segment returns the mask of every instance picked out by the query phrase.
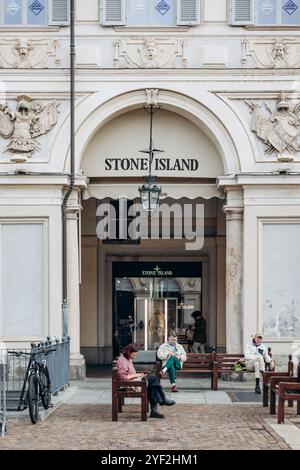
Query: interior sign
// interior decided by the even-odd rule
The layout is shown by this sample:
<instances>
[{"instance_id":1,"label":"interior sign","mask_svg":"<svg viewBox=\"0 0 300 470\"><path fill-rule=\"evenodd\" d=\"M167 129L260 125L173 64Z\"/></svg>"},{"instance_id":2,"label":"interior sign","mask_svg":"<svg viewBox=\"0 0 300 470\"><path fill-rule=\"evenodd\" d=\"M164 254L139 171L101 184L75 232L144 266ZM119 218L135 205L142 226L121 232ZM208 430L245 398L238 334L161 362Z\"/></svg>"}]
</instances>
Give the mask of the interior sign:
<instances>
[{"instance_id":1,"label":"interior sign","mask_svg":"<svg viewBox=\"0 0 300 470\"><path fill-rule=\"evenodd\" d=\"M149 161L148 157L144 158L105 158L105 171L149 171ZM197 171L199 167L199 163L197 159L187 158L189 159L181 159L179 158L174 160L169 158L155 158L153 161L153 166L152 168L156 171L188 171L193 172Z\"/></svg>"}]
</instances>

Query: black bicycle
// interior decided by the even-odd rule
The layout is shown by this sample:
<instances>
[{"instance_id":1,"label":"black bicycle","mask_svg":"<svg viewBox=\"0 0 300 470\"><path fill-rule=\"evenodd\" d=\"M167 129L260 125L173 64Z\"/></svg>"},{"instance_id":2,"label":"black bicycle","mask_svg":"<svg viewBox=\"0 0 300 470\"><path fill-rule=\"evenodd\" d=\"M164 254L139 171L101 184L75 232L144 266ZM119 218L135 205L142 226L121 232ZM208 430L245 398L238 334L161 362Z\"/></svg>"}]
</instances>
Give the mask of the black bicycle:
<instances>
[{"instance_id":1,"label":"black bicycle","mask_svg":"<svg viewBox=\"0 0 300 470\"><path fill-rule=\"evenodd\" d=\"M28 403L29 413L31 421L34 425L38 422L40 401L45 409L49 408L51 401L51 384L49 372L45 359L39 360L38 356L44 355L45 356L57 349L46 349L42 347L34 347L30 353L24 352L9 351L7 352L13 354L18 357L22 356L30 356L19 401L18 412L27 408L26 403Z\"/></svg>"}]
</instances>

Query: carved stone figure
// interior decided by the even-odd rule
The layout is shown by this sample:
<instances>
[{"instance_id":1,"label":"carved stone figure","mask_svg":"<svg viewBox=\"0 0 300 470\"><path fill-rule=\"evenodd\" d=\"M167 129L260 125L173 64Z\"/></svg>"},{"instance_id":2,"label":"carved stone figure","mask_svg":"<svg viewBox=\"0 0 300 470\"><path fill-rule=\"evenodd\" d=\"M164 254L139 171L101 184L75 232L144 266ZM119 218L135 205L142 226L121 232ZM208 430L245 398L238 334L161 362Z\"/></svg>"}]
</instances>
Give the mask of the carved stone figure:
<instances>
[{"instance_id":1,"label":"carved stone figure","mask_svg":"<svg viewBox=\"0 0 300 470\"><path fill-rule=\"evenodd\" d=\"M284 92L279 95L276 109L273 113L266 104L261 105L252 101L246 101L252 112L252 117L251 130L256 133L259 138L267 145L266 153L271 155L274 151L278 151L278 159L281 161L288 161L292 160L296 152L300 150L300 144L297 139L300 135L300 119L298 115L300 108L299 104L291 111Z\"/></svg>"},{"instance_id":2,"label":"carved stone figure","mask_svg":"<svg viewBox=\"0 0 300 470\"><path fill-rule=\"evenodd\" d=\"M11 161L26 161L27 157L31 157L35 151L39 149L39 143L34 139L50 131L57 122L58 118L58 109L59 103L55 101L47 105L43 105L40 101L34 101L29 96L21 95L17 97L17 109L15 113L6 105L0 105L0 135L5 138L12 138L7 148L7 150L12 154Z\"/></svg>"},{"instance_id":3,"label":"carved stone figure","mask_svg":"<svg viewBox=\"0 0 300 470\"><path fill-rule=\"evenodd\" d=\"M279 40L275 42L275 43L271 48L270 53L271 59L272 57L271 67L276 68L283 68L288 67L288 48L285 42Z\"/></svg>"},{"instance_id":4,"label":"carved stone figure","mask_svg":"<svg viewBox=\"0 0 300 470\"><path fill-rule=\"evenodd\" d=\"M121 39L114 41L115 50L114 57L114 67L121 67L155 68L175 67L179 65L178 62L180 62L180 66L185 66L187 61L184 55L184 50L186 44L184 40L164 38L138 37L139 38Z\"/></svg>"},{"instance_id":5,"label":"carved stone figure","mask_svg":"<svg viewBox=\"0 0 300 470\"><path fill-rule=\"evenodd\" d=\"M60 42L56 40L42 39L26 39L22 38L18 39L12 39L0 38L0 68L20 68L24 69L56 67L60 67L60 61L59 52Z\"/></svg>"},{"instance_id":6,"label":"carved stone figure","mask_svg":"<svg viewBox=\"0 0 300 470\"><path fill-rule=\"evenodd\" d=\"M249 67L270 68L278 69L279 68L299 68L300 62L300 41L299 35L294 37L277 38L267 37L250 38L242 40L242 54L241 61L244 67L249 66Z\"/></svg>"},{"instance_id":7,"label":"carved stone figure","mask_svg":"<svg viewBox=\"0 0 300 470\"><path fill-rule=\"evenodd\" d=\"M17 52L18 58L16 63L16 67L21 68L31 68L34 66L33 65L30 60L30 56L32 51L34 50L34 46L31 41L24 41L18 40L16 44L15 49Z\"/></svg>"}]
</instances>

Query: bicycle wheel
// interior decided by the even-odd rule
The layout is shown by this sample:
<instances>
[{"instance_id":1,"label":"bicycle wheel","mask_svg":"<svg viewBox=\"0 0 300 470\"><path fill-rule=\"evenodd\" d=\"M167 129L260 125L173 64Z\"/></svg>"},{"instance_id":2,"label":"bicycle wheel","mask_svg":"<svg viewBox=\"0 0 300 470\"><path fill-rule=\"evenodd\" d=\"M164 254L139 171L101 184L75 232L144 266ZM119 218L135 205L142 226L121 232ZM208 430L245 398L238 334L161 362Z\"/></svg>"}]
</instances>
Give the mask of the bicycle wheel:
<instances>
[{"instance_id":1,"label":"bicycle wheel","mask_svg":"<svg viewBox=\"0 0 300 470\"><path fill-rule=\"evenodd\" d=\"M50 381L49 372L47 367L44 367L40 372L40 378L41 394L41 398L44 409L48 409L51 401L51 386Z\"/></svg>"},{"instance_id":2,"label":"bicycle wheel","mask_svg":"<svg viewBox=\"0 0 300 470\"><path fill-rule=\"evenodd\" d=\"M39 418L39 384L38 377L33 374L29 376L28 387L28 393L27 391L28 399L28 404L30 417L32 424L36 424Z\"/></svg>"}]
</instances>

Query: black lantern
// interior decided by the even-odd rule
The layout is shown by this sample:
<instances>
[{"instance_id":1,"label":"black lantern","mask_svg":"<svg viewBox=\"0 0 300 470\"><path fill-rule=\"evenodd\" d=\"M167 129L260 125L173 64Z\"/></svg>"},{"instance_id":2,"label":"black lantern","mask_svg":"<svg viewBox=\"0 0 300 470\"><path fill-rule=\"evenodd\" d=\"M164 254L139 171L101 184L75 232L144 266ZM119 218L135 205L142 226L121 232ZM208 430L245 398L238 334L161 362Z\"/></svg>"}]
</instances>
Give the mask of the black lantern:
<instances>
[{"instance_id":1,"label":"black lantern","mask_svg":"<svg viewBox=\"0 0 300 470\"><path fill-rule=\"evenodd\" d=\"M152 175L152 166L153 160L155 153L162 152L162 150L154 149L153 144L153 139L152 135L153 127L153 115L154 111L153 108L153 104L150 107L150 139L149 150L143 150L139 152L149 154L149 168L148 166L149 174L145 178L145 182L140 188L139 186L139 191L143 207L150 218L153 215L159 206L159 199L162 191L160 186L156 185L156 177Z\"/></svg>"}]
</instances>

